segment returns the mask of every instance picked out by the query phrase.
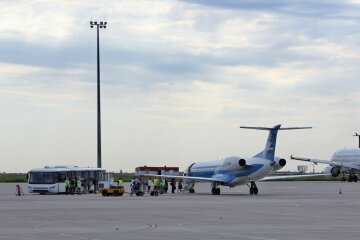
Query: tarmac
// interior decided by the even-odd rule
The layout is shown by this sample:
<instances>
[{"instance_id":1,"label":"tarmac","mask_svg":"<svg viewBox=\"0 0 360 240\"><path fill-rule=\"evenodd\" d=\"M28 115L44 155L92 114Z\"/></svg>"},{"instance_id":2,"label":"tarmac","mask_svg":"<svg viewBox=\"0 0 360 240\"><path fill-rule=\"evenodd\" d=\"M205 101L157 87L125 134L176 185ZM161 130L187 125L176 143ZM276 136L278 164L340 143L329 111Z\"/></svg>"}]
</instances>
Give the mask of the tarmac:
<instances>
[{"instance_id":1,"label":"tarmac","mask_svg":"<svg viewBox=\"0 0 360 240\"><path fill-rule=\"evenodd\" d=\"M104 197L100 194L72 195L47 195L29 194L25 191L25 196L15 196L15 183L6 183L0 184L0 239L32 240L53 239L59 240L74 239L84 240L133 239L141 240L146 239L166 240L171 239L207 239L281 240L320 239L324 240L347 239L359 239L360 233L360 185L356 183L324 182L258 182L259 195L249 195L248 186L242 186L230 189L226 187L221 187L222 195L216 196L210 195L210 184L197 184L195 188L196 194L181 193L175 194L170 193L152 197L147 194L142 197L131 196L127 194L121 197ZM20 184L23 190L27 189L26 184Z\"/></svg>"}]
</instances>

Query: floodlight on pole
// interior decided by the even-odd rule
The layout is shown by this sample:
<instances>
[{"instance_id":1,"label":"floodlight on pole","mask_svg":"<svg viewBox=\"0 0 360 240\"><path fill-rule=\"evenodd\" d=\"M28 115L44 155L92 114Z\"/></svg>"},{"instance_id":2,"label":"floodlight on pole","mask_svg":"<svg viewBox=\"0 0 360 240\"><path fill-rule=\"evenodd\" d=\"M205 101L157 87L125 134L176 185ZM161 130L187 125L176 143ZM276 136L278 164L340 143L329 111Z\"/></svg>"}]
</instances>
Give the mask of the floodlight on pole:
<instances>
[{"instance_id":1,"label":"floodlight on pole","mask_svg":"<svg viewBox=\"0 0 360 240\"><path fill-rule=\"evenodd\" d=\"M97 167L100 168L102 167L101 158L101 117L100 92L100 58L99 39L99 27L102 28L108 23L99 22L95 21L90 21L90 26L92 29L95 25L96 26L97 32Z\"/></svg>"},{"instance_id":2,"label":"floodlight on pole","mask_svg":"<svg viewBox=\"0 0 360 240\"><path fill-rule=\"evenodd\" d=\"M360 147L360 135L357 133L356 133L352 136L355 136L359 138L359 149Z\"/></svg>"}]
</instances>

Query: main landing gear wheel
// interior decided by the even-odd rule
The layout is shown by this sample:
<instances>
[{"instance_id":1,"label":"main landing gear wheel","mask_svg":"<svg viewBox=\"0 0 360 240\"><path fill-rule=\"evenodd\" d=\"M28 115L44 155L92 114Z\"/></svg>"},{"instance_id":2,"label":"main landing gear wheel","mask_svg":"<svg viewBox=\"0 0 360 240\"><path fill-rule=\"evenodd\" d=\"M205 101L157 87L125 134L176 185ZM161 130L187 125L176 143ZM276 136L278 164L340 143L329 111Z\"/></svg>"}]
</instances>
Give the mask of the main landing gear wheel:
<instances>
[{"instance_id":1,"label":"main landing gear wheel","mask_svg":"<svg viewBox=\"0 0 360 240\"><path fill-rule=\"evenodd\" d=\"M358 176L356 175L352 176L349 176L348 178L348 182L357 182L358 180Z\"/></svg>"},{"instance_id":2,"label":"main landing gear wheel","mask_svg":"<svg viewBox=\"0 0 360 240\"><path fill-rule=\"evenodd\" d=\"M217 188L213 187L212 190L212 195L220 195L220 188Z\"/></svg>"},{"instance_id":3,"label":"main landing gear wheel","mask_svg":"<svg viewBox=\"0 0 360 240\"><path fill-rule=\"evenodd\" d=\"M251 181L250 186L249 192L252 196L254 194L257 195L258 193L258 189L254 181Z\"/></svg>"},{"instance_id":4,"label":"main landing gear wheel","mask_svg":"<svg viewBox=\"0 0 360 240\"><path fill-rule=\"evenodd\" d=\"M351 169L349 172L348 182L356 182L358 181L358 177L355 172L355 169Z\"/></svg>"}]
</instances>

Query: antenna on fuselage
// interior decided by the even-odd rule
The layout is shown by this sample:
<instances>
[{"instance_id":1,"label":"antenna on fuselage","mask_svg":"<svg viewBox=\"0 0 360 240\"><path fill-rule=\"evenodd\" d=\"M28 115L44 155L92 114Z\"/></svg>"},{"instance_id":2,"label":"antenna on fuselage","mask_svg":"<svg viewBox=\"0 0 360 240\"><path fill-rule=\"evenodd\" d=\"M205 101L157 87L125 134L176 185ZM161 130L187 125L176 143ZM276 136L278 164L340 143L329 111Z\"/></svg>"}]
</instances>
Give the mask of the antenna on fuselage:
<instances>
[{"instance_id":1,"label":"antenna on fuselage","mask_svg":"<svg viewBox=\"0 0 360 240\"><path fill-rule=\"evenodd\" d=\"M359 147L360 149L360 135L358 133L354 133L356 134L352 136L354 136L359 137Z\"/></svg>"}]
</instances>

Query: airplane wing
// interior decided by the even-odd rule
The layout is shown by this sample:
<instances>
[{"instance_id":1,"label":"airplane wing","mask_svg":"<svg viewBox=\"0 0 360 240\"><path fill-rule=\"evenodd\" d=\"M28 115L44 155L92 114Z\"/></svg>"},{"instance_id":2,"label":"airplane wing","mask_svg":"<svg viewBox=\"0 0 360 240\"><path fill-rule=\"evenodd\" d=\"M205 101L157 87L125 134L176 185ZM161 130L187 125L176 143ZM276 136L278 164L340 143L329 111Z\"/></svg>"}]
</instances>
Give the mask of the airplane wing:
<instances>
[{"instance_id":1,"label":"airplane wing","mask_svg":"<svg viewBox=\"0 0 360 240\"><path fill-rule=\"evenodd\" d=\"M296 160L310 162L317 164L318 163L327 164L331 166L346 167L344 168L355 169L360 169L360 166L349 163L337 162L327 160L311 159L309 158L295 157L291 155L290 158L294 160Z\"/></svg>"},{"instance_id":2,"label":"airplane wing","mask_svg":"<svg viewBox=\"0 0 360 240\"><path fill-rule=\"evenodd\" d=\"M172 178L177 179L188 180L196 182L210 182L221 183L225 183L225 181L220 179L214 178L197 177L185 176L164 175L148 174L139 174L135 176L150 177L157 177L161 178L172 179Z\"/></svg>"},{"instance_id":3,"label":"airplane wing","mask_svg":"<svg viewBox=\"0 0 360 240\"><path fill-rule=\"evenodd\" d=\"M319 176L328 176L331 174L327 174L321 173L323 174L311 174L295 175L290 175L274 176L268 176L261 179L258 181L263 181L276 180L285 179L300 178L304 177Z\"/></svg>"}]
</instances>

